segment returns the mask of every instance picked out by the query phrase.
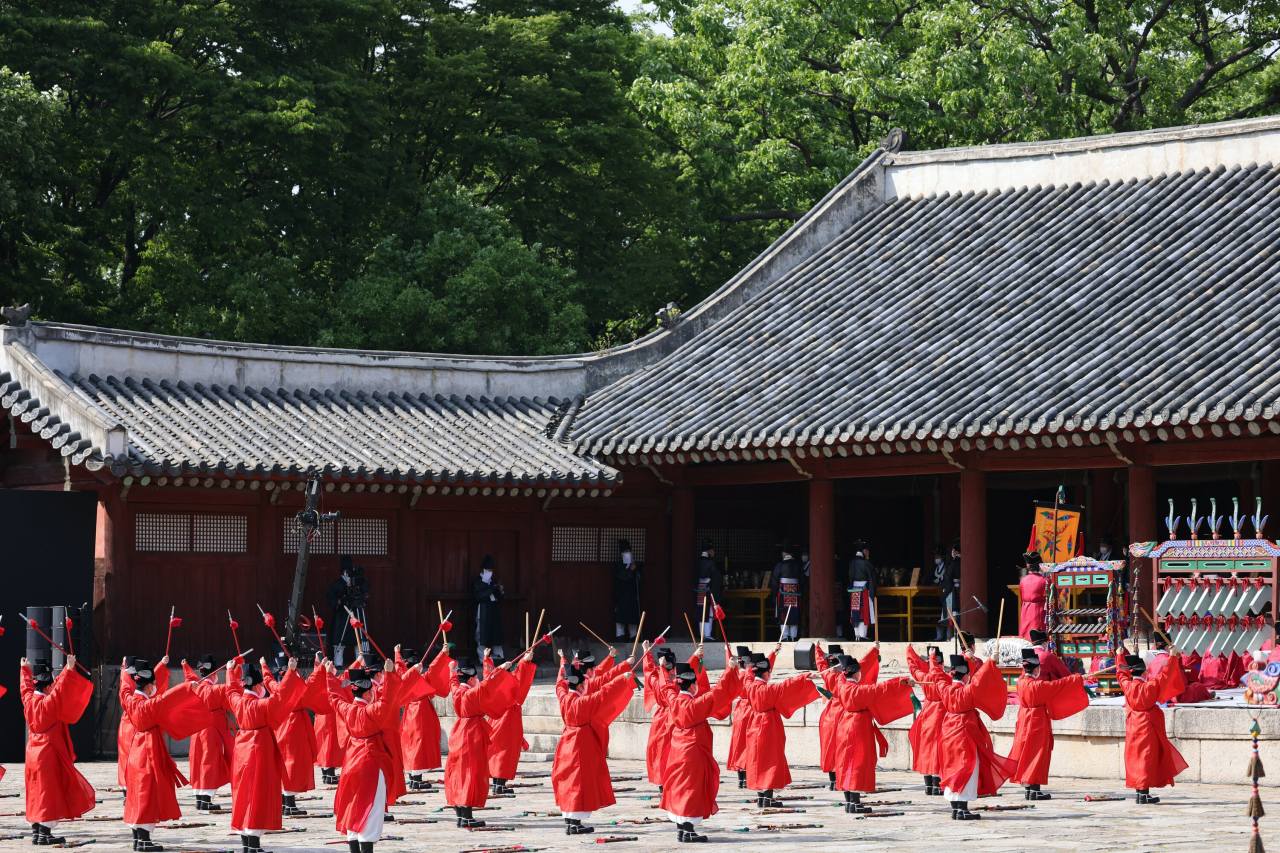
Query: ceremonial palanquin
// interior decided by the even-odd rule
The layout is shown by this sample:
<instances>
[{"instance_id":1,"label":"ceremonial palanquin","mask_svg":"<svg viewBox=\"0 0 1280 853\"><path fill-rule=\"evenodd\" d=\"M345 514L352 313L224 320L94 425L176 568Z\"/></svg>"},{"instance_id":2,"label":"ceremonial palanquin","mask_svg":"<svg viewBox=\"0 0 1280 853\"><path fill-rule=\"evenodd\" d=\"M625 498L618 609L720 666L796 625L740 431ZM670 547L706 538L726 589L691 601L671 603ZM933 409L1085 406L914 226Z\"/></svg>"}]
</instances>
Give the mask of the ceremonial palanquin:
<instances>
[{"instance_id":1,"label":"ceremonial palanquin","mask_svg":"<svg viewBox=\"0 0 1280 853\"><path fill-rule=\"evenodd\" d=\"M1051 586L1046 602L1046 621L1050 650L1065 658L1078 658L1088 673L1095 657L1113 658L1131 621L1131 587L1126 586L1125 560L1101 561L1082 556L1064 562L1044 564L1042 569ZM1096 676L1101 692L1110 693L1116 690L1114 673Z\"/></svg>"},{"instance_id":2,"label":"ceremonial palanquin","mask_svg":"<svg viewBox=\"0 0 1280 853\"><path fill-rule=\"evenodd\" d=\"M1228 672L1273 638L1277 590L1277 562L1280 546L1262 537L1266 520L1259 499L1254 516L1241 516L1237 501L1229 519L1218 515L1215 501L1207 518L1198 516L1194 500L1188 520L1191 539L1177 539L1182 517L1175 516L1172 501L1166 523L1170 539L1160 543L1135 543L1129 547L1133 557L1149 557L1154 563L1153 578L1156 620L1178 650L1196 654L1207 661L1212 657L1226 660ZM1244 675L1245 699L1253 704L1276 704L1276 687L1280 680L1280 666L1258 666ZM1222 521L1229 520L1234 531L1230 540L1220 537ZM1207 520L1211 538L1200 538L1199 532ZM1245 524L1252 524L1255 538L1244 538Z\"/></svg>"}]
</instances>

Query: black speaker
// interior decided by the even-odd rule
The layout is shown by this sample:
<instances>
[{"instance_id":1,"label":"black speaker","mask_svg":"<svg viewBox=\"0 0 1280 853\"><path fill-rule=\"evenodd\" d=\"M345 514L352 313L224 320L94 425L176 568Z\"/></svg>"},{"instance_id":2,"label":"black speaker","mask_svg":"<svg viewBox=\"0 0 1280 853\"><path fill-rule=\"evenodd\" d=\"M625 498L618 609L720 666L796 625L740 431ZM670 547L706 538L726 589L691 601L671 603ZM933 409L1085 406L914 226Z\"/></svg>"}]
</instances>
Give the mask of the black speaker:
<instances>
[{"instance_id":1,"label":"black speaker","mask_svg":"<svg viewBox=\"0 0 1280 853\"><path fill-rule=\"evenodd\" d=\"M51 607L28 606L25 613L26 619L26 633L25 656L32 664L43 663L53 667L52 648L49 642L45 637L50 635L52 612ZM32 620L38 626L39 630L31 626Z\"/></svg>"},{"instance_id":2,"label":"black speaker","mask_svg":"<svg viewBox=\"0 0 1280 853\"><path fill-rule=\"evenodd\" d=\"M797 641L794 645L794 669L798 671L813 671L817 669L817 664L815 646L813 642L809 641Z\"/></svg>"}]
</instances>

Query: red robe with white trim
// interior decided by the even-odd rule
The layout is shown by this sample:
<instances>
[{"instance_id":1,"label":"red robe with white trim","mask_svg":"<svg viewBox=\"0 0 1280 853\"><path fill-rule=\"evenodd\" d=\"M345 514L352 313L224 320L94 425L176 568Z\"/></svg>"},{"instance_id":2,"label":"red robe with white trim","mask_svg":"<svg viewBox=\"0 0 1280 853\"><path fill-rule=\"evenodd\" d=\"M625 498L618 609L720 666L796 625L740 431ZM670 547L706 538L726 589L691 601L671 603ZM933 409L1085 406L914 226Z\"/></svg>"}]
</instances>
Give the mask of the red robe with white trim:
<instances>
[{"instance_id":1,"label":"red robe with white trim","mask_svg":"<svg viewBox=\"0 0 1280 853\"><path fill-rule=\"evenodd\" d=\"M611 680L590 694L571 691L562 674L555 689L564 727L554 755L551 778L556 805L564 812L593 812L616 803L607 764L608 730L610 725L625 709L634 691L634 678L630 671L616 672Z\"/></svg>"},{"instance_id":2,"label":"red robe with white trim","mask_svg":"<svg viewBox=\"0 0 1280 853\"><path fill-rule=\"evenodd\" d=\"M1170 741L1165 731L1164 713L1157 703L1166 698L1172 673L1182 674L1180 665L1167 667L1154 680L1141 680L1133 678L1126 667L1117 670L1117 679L1125 698L1126 739L1125 744L1125 763L1126 787L1134 789L1158 788L1173 785L1175 777L1189 766Z\"/></svg>"},{"instance_id":3,"label":"red robe with white trim","mask_svg":"<svg viewBox=\"0 0 1280 853\"><path fill-rule=\"evenodd\" d=\"M655 664L651 653L643 657L644 707L652 713L646 748L646 768L649 781L656 785L663 785L670 744L672 727L665 689L672 679L665 669ZM696 668L699 694L711 690L706 671L697 656L693 654L687 662Z\"/></svg>"},{"instance_id":4,"label":"red robe with white trim","mask_svg":"<svg viewBox=\"0 0 1280 853\"><path fill-rule=\"evenodd\" d=\"M75 755L67 726L79 720L92 695L92 683L70 667L65 667L45 693L36 692L32 672L26 667L20 669L20 696L27 727L24 778L26 820L30 823L43 823L78 818L95 807L95 790L75 766Z\"/></svg>"},{"instance_id":5,"label":"red robe with white trim","mask_svg":"<svg viewBox=\"0 0 1280 853\"><path fill-rule=\"evenodd\" d=\"M232 802L231 827L237 830L269 830L282 828L282 786L283 762L275 737L275 730L284 720L308 687L296 671L286 672L275 693L262 697L243 690L239 663L229 668L227 680L227 701L239 728L236 734L232 765Z\"/></svg>"},{"instance_id":6,"label":"red robe with white trim","mask_svg":"<svg viewBox=\"0 0 1280 853\"><path fill-rule=\"evenodd\" d=\"M404 713L400 723L401 742L405 769L411 771L434 770L443 766L440 747L441 727L438 715L432 702L432 697L449 695L449 669L450 659L446 651L441 651L427 667L423 676L412 680L411 684L402 684L400 701L404 703Z\"/></svg>"},{"instance_id":7,"label":"red robe with white trim","mask_svg":"<svg viewBox=\"0 0 1280 853\"><path fill-rule=\"evenodd\" d=\"M970 682L957 682L942 673L934 679L945 714L942 725L942 764L940 771L943 786L953 791L964 790L977 762L978 768L978 797L992 796L1014 771L1014 764L1008 758L995 754L990 734L979 716L980 708L995 720L1002 716L1007 699L1007 688L993 660L989 660L974 672ZM1000 693L998 711L994 702L997 685Z\"/></svg>"},{"instance_id":8,"label":"red robe with white trim","mask_svg":"<svg viewBox=\"0 0 1280 853\"><path fill-rule=\"evenodd\" d=\"M118 723L117 740L117 777L118 785L127 788L125 772L128 762L128 753L131 746L136 732L132 722L127 715L122 712ZM167 668L164 664L156 664L154 668L155 682L158 693L166 690L169 684L169 674ZM124 673L122 669L121 677L123 681Z\"/></svg>"},{"instance_id":9,"label":"red robe with white trim","mask_svg":"<svg viewBox=\"0 0 1280 853\"><path fill-rule=\"evenodd\" d=\"M482 681L473 688L459 682L456 670L451 672L451 699L456 717L448 742L449 752L444 775L445 800L449 806L478 808L486 805L489 788L489 752L490 730L485 716L498 716L510 705L517 686L515 678L506 669L496 669L491 678Z\"/></svg>"},{"instance_id":10,"label":"red robe with white trim","mask_svg":"<svg viewBox=\"0 0 1280 853\"><path fill-rule=\"evenodd\" d=\"M1017 689L1019 709L1014 738L1008 758L1016 765L1010 780L1026 786L1047 784L1054 741L1052 729L1052 720L1064 718L1087 708L1089 700L1083 684L1083 675L1074 675L1054 680L1045 680L1024 675L1019 678Z\"/></svg>"},{"instance_id":11,"label":"red robe with white trim","mask_svg":"<svg viewBox=\"0 0 1280 853\"><path fill-rule=\"evenodd\" d=\"M819 717L818 726L820 754L820 770L825 773L833 772L835 768L835 754L837 745L835 735L843 710L838 699L833 695L826 702ZM820 648L815 648L817 669L827 687L828 693L832 692L826 673L831 670L833 664Z\"/></svg>"},{"instance_id":12,"label":"red robe with white trim","mask_svg":"<svg viewBox=\"0 0 1280 853\"><path fill-rule=\"evenodd\" d=\"M801 674L779 682L769 682L756 677L749 678L743 688L744 697L754 712L747 736L751 745L746 754L747 788L759 791L785 788L792 780L785 752L786 740L785 730L782 720L819 697L809 674Z\"/></svg>"},{"instance_id":13,"label":"red robe with white trim","mask_svg":"<svg viewBox=\"0 0 1280 853\"><path fill-rule=\"evenodd\" d=\"M169 753L165 735L178 739L188 738L207 723L207 712L202 700L190 684L184 684L151 697L138 692L133 677L122 671L120 682L120 702L134 729L125 775L127 791L123 820L128 825L146 825L179 818L181 814L176 797L176 788L188 785Z\"/></svg>"},{"instance_id":14,"label":"red robe with white trim","mask_svg":"<svg viewBox=\"0 0 1280 853\"><path fill-rule=\"evenodd\" d=\"M513 674L516 682L510 702L498 716L490 718L489 774L491 778L509 780L515 776L522 752L528 745L524 738L522 712L522 707L532 685L537 668L532 662L519 661ZM494 668L492 660L487 658L484 663L486 679L490 676Z\"/></svg>"},{"instance_id":15,"label":"red robe with white trim","mask_svg":"<svg viewBox=\"0 0 1280 853\"><path fill-rule=\"evenodd\" d=\"M361 832L369 820L375 802L379 772L389 788L391 774L396 772L385 734L391 721L398 716L400 679L397 674L386 678L381 695L370 701L354 698L335 676L328 676L325 683L336 716L342 719L349 734L348 746L334 801L335 827L340 832Z\"/></svg>"},{"instance_id":16,"label":"red robe with white trim","mask_svg":"<svg viewBox=\"0 0 1280 853\"><path fill-rule=\"evenodd\" d=\"M733 771L743 771L747 770L748 753L751 745L748 734L754 726L756 712L743 695L734 703L730 725L730 742L726 768ZM769 656L770 669L772 670L777 654L771 652ZM698 692L705 692L707 688L700 683ZM743 675L744 682L750 675Z\"/></svg>"},{"instance_id":17,"label":"red robe with white trim","mask_svg":"<svg viewBox=\"0 0 1280 853\"><path fill-rule=\"evenodd\" d=\"M335 768L342 767L348 739L348 734L344 722L334 711L331 702L315 710L313 725L316 741L316 754L315 763L317 767Z\"/></svg>"},{"instance_id":18,"label":"red robe with white trim","mask_svg":"<svg viewBox=\"0 0 1280 853\"><path fill-rule=\"evenodd\" d=\"M197 672L184 662L183 671L185 680L192 684L208 712L206 725L190 738L188 750L190 784L194 790L216 790L231 781L230 766L233 744L227 716L228 712L225 686L202 680Z\"/></svg>"},{"instance_id":19,"label":"red robe with white trim","mask_svg":"<svg viewBox=\"0 0 1280 853\"><path fill-rule=\"evenodd\" d=\"M718 811L719 768L712 751L713 736L707 720L712 717L721 719L729 713L733 700L741 691L741 677L738 669L728 669L712 689L696 696L680 690L673 681L664 686L672 727L660 808L681 817L709 817Z\"/></svg>"},{"instance_id":20,"label":"red robe with white trim","mask_svg":"<svg viewBox=\"0 0 1280 853\"><path fill-rule=\"evenodd\" d=\"M926 661L908 645L907 654L907 664L912 678L921 685L923 696L922 707L907 733L912 750L912 769L922 775L939 775L941 763L941 730L945 712L939 700L939 687L933 680L942 675L945 681L945 674L937 661Z\"/></svg>"},{"instance_id":21,"label":"red robe with white trim","mask_svg":"<svg viewBox=\"0 0 1280 853\"><path fill-rule=\"evenodd\" d=\"M317 665L305 682L305 688L290 711L274 729L275 739L280 752L282 764L281 784L283 790L294 794L315 790L314 772L317 750L317 743L313 723L307 711L329 703L325 670ZM271 694L277 692L280 686L269 672L264 672L264 683Z\"/></svg>"}]
</instances>

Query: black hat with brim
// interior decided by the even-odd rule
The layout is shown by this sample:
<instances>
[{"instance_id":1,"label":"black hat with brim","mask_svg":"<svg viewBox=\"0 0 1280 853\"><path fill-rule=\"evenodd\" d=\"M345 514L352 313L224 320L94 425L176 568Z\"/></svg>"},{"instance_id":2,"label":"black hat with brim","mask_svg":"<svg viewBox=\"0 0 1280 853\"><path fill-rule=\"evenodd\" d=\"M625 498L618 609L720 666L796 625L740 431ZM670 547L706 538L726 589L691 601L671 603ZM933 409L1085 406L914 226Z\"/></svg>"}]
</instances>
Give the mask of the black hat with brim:
<instances>
[{"instance_id":1,"label":"black hat with brim","mask_svg":"<svg viewBox=\"0 0 1280 853\"><path fill-rule=\"evenodd\" d=\"M828 648L826 655L829 657L837 657L845 653L842 646L837 644L831 644Z\"/></svg>"},{"instance_id":2,"label":"black hat with brim","mask_svg":"<svg viewBox=\"0 0 1280 853\"><path fill-rule=\"evenodd\" d=\"M1040 665L1040 659L1034 648L1027 647L1021 649L1021 665L1025 668L1038 668Z\"/></svg>"},{"instance_id":3,"label":"black hat with brim","mask_svg":"<svg viewBox=\"0 0 1280 853\"><path fill-rule=\"evenodd\" d=\"M673 650L665 646L655 649L653 653L656 661L661 664L668 662L673 665L676 660L676 656Z\"/></svg>"},{"instance_id":4,"label":"black hat with brim","mask_svg":"<svg viewBox=\"0 0 1280 853\"><path fill-rule=\"evenodd\" d=\"M33 679L36 685L46 685L52 683L53 677L51 668L48 664L41 662L31 664L31 670Z\"/></svg>"},{"instance_id":5,"label":"black hat with brim","mask_svg":"<svg viewBox=\"0 0 1280 853\"><path fill-rule=\"evenodd\" d=\"M461 680L466 680L474 677L478 677L480 673L475 663L471 661L467 660L458 662L457 672Z\"/></svg>"},{"instance_id":6,"label":"black hat with brim","mask_svg":"<svg viewBox=\"0 0 1280 853\"><path fill-rule=\"evenodd\" d=\"M1048 634L1042 630L1036 629L1031 629L1029 632L1029 640L1034 645L1040 645L1048 641Z\"/></svg>"},{"instance_id":7,"label":"black hat with brim","mask_svg":"<svg viewBox=\"0 0 1280 853\"><path fill-rule=\"evenodd\" d=\"M767 656L761 653L752 653L751 658L751 667L757 674L769 672L770 668L769 660Z\"/></svg>"},{"instance_id":8,"label":"black hat with brim","mask_svg":"<svg viewBox=\"0 0 1280 853\"><path fill-rule=\"evenodd\" d=\"M584 677L581 673L571 670L564 675L564 677L566 682L570 688L575 688L584 682Z\"/></svg>"},{"instance_id":9,"label":"black hat with brim","mask_svg":"<svg viewBox=\"0 0 1280 853\"><path fill-rule=\"evenodd\" d=\"M1140 675L1144 673L1146 669L1146 664L1140 656L1134 655L1125 655L1125 665L1133 675Z\"/></svg>"},{"instance_id":10,"label":"black hat with brim","mask_svg":"<svg viewBox=\"0 0 1280 853\"><path fill-rule=\"evenodd\" d=\"M928 659L937 661L938 663L942 663L944 659L942 648L936 645L926 646L926 656Z\"/></svg>"},{"instance_id":11,"label":"black hat with brim","mask_svg":"<svg viewBox=\"0 0 1280 853\"><path fill-rule=\"evenodd\" d=\"M348 677L349 683L353 690L360 692L369 691L373 685L373 675L368 669L353 669L348 671Z\"/></svg>"},{"instance_id":12,"label":"black hat with brim","mask_svg":"<svg viewBox=\"0 0 1280 853\"><path fill-rule=\"evenodd\" d=\"M838 667L848 676L856 675L860 673L860 664L858 660L851 655L841 654L837 657Z\"/></svg>"},{"instance_id":13,"label":"black hat with brim","mask_svg":"<svg viewBox=\"0 0 1280 853\"><path fill-rule=\"evenodd\" d=\"M593 654L589 654L576 659L576 665L583 670L589 670L597 665L597 661Z\"/></svg>"},{"instance_id":14,"label":"black hat with brim","mask_svg":"<svg viewBox=\"0 0 1280 853\"><path fill-rule=\"evenodd\" d=\"M155 675L154 668L150 661L142 658L134 658L131 673L134 680L139 686L155 682Z\"/></svg>"},{"instance_id":15,"label":"black hat with brim","mask_svg":"<svg viewBox=\"0 0 1280 853\"><path fill-rule=\"evenodd\" d=\"M263 675L258 665L251 662L246 662L242 665L241 672L241 680L243 685L247 687L253 687L263 682Z\"/></svg>"},{"instance_id":16,"label":"black hat with brim","mask_svg":"<svg viewBox=\"0 0 1280 853\"><path fill-rule=\"evenodd\" d=\"M197 662L196 669L198 672L206 675L212 672L216 667L215 657L211 654L206 654Z\"/></svg>"},{"instance_id":17,"label":"black hat with brim","mask_svg":"<svg viewBox=\"0 0 1280 853\"><path fill-rule=\"evenodd\" d=\"M969 661L962 655L956 655L950 655L950 668L955 672L969 672Z\"/></svg>"},{"instance_id":18,"label":"black hat with brim","mask_svg":"<svg viewBox=\"0 0 1280 853\"><path fill-rule=\"evenodd\" d=\"M675 669L675 677L680 683L682 687L694 684L697 679L697 672L690 664L677 662Z\"/></svg>"}]
</instances>

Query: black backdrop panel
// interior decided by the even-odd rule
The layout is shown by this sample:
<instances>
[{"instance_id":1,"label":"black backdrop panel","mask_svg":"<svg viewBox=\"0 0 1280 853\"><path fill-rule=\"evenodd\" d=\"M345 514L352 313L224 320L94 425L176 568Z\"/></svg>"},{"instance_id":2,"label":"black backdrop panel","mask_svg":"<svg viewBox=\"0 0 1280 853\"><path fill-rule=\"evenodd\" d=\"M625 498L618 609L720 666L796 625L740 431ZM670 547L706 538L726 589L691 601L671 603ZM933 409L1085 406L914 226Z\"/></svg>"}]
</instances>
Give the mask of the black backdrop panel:
<instances>
[{"instance_id":1,"label":"black backdrop panel","mask_svg":"<svg viewBox=\"0 0 1280 853\"><path fill-rule=\"evenodd\" d=\"M18 689L18 663L26 651L27 632L19 614L28 606L78 606L92 600L96 512L95 493L0 490L0 542L4 543L3 574L0 578L0 605L5 633L0 639L0 681L10 692L0 700L0 761L22 762L25 732ZM83 757L94 739L90 709L80 724L72 729L77 750Z\"/></svg>"}]
</instances>

